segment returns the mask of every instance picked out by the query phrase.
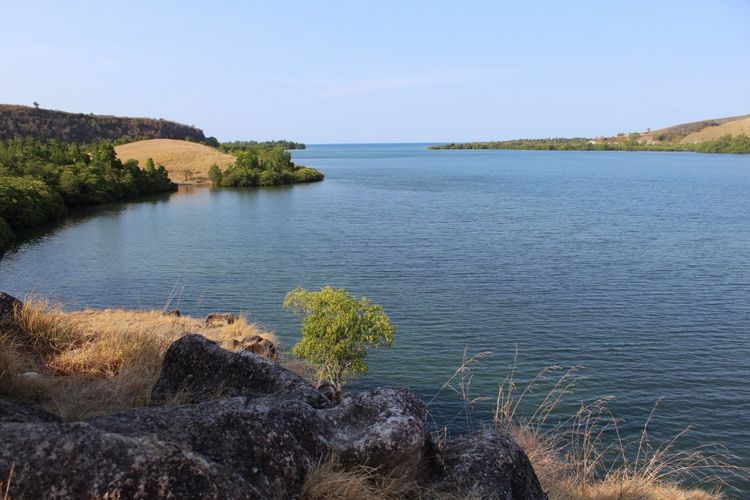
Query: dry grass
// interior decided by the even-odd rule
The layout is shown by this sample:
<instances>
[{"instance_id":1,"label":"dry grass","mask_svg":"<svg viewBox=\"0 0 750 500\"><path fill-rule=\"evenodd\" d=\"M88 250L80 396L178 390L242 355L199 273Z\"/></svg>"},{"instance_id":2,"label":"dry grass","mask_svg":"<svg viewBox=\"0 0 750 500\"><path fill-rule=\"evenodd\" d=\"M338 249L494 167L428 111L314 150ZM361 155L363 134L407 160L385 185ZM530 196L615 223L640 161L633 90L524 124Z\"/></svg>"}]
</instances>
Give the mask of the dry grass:
<instances>
[{"instance_id":1,"label":"dry grass","mask_svg":"<svg viewBox=\"0 0 750 500\"><path fill-rule=\"evenodd\" d=\"M140 166L144 166L148 158L152 158L157 165L163 165L167 170L172 180L179 183L203 184L208 182L207 172L211 165L215 163L222 169L235 161L234 156L222 152L214 148L202 144L172 139L155 139L134 142L118 146L114 149L118 157L123 161L130 159L136 159Z\"/></svg>"},{"instance_id":2,"label":"dry grass","mask_svg":"<svg viewBox=\"0 0 750 500\"><path fill-rule=\"evenodd\" d=\"M717 126L712 126L706 127L699 131L688 135L679 142L683 143L688 143L703 142L718 139L725 135L737 135L744 134L750 136L750 117L736 120L721 124Z\"/></svg>"},{"instance_id":3,"label":"dry grass","mask_svg":"<svg viewBox=\"0 0 750 500\"><path fill-rule=\"evenodd\" d=\"M382 500L410 498L420 498L424 496L424 492L406 471L399 469L383 472L376 468L363 465L348 467L341 464L337 457L333 456L310 471L307 476L301 492L301 498L308 500Z\"/></svg>"},{"instance_id":4,"label":"dry grass","mask_svg":"<svg viewBox=\"0 0 750 500\"><path fill-rule=\"evenodd\" d=\"M653 415L652 411L636 443L625 442L619 434L618 421L610 412L606 398L582 405L572 416L558 415L561 404L581 379L578 366L565 370L555 366L544 369L524 387L517 388L515 382L515 361L510 373L499 386L491 425L512 435L529 457L544 489L552 500L594 499L599 500L703 500L723 498L719 489L726 486L722 479L728 476L747 477L749 470L728 463L733 457L728 452L717 447L706 446L690 450L678 450L677 442L688 430L665 443L656 446L650 442L648 431ZM472 412L474 404L483 398L473 398L470 392L471 368L490 353L470 355L465 351L462 364L443 387L455 391L464 401L466 413ZM548 384L542 402L522 411L523 403L544 383ZM685 482L698 484L709 491L682 487Z\"/></svg>"},{"instance_id":5,"label":"dry grass","mask_svg":"<svg viewBox=\"0 0 750 500\"><path fill-rule=\"evenodd\" d=\"M188 333L199 333L229 349L235 349L233 340L252 335L258 335L277 344L276 337L241 318L230 325L208 326L203 320L165 315L160 311L90 310L69 313L38 298L28 297L15 316L15 324L0 335L0 394L16 399L39 403L53 413L72 419L107 413L149 404L151 390L159 374L164 355L171 342ZM38 372L42 377L29 378L24 372Z\"/></svg>"}]
</instances>

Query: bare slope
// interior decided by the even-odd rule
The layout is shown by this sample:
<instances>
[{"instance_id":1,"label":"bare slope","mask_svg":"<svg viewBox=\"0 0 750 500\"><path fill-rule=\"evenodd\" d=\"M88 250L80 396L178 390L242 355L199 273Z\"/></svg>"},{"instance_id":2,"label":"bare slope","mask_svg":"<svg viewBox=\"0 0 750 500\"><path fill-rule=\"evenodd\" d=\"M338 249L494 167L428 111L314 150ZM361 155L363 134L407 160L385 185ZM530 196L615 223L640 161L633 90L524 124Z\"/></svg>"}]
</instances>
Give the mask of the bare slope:
<instances>
[{"instance_id":1,"label":"bare slope","mask_svg":"<svg viewBox=\"0 0 750 500\"><path fill-rule=\"evenodd\" d=\"M222 169L235 161L234 156L222 152L214 148L196 143L170 139L151 139L117 146L115 150L120 160L134 159L138 161L140 166L144 166L148 158L152 158L157 165L164 165L173 181L180 183L204 184L208 182L207 171L215 163Z\"/></svg>"},{"instance_id":2,"label":"bare slope","mask_svg":"<svg viewBox=\"0 0 750 500\"><path fill-rule=\"evenodd\" d=\"M716 119L712 119L676 125L644 133L642 133L639 142L663 142L698 143L717 139L727 134L736 135L743 133L750 134L750 115L736 116Z\"/></svg>"}]
</instances>

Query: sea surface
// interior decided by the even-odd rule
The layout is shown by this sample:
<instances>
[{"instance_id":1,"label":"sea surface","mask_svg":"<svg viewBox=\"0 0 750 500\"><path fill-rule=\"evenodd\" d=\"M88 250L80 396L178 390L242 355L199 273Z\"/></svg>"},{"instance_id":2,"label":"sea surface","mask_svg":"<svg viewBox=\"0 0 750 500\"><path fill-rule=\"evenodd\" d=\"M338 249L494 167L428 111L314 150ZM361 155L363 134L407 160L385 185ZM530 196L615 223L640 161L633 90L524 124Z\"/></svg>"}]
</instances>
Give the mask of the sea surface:
<instances>
[{"instance_id":1,"label":"sea surface","mask_svg":"<svg viewBox=\"0 0 750 500\"><path fill-rule=\"evenodd\" d=\"M195 188L141 202L109 205L77 212L64 221L27 235L26 241L0 258L0 290L19 296L33 291L71 307L163 308L178 308L185 314L202 315L215 310L243 311L248 318L276 331L286 348L298 339L299 323L280 306L286 292L299 285L312 289L328 284L367 296L384 307L397 329L394 346L369 356L370 372L357 383L360 388L393 384L410 386L429 402L434 425L454 435L490 420L499 386L515 365L516 395L542 368L557 366L519 405L519 416L529 417L562 372L576 366L581 377L548 420L549 426L574 413L580 404L606 397L623 439L637 439L656 404L648 435L657 446L690 427L675 445L678 451L711 442L729 448L737 465L750 466L750 157L685 153L512 151L429 151L424 144L320 145L293 153L296 162L323 170L327 180L316 184L242 190ZM471 398L478 398L467 413L456 379L444 388L466 353L489 352L466 374ZM729 479L739 489L750 490L750 480ZM606 432L603 439L614 442L614 433Z\"/></svg>"}]
</instances>

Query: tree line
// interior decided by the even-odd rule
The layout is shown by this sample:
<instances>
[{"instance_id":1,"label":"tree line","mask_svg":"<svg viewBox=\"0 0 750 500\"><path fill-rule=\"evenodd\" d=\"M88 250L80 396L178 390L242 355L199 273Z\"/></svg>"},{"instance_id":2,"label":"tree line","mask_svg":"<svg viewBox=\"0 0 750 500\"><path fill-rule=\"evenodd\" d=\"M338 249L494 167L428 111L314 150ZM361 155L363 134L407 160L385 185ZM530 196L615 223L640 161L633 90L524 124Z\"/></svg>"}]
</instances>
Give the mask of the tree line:
<instances>
[{"instance_id":1,"label":"tree line","mask_svg":"<svg viewBox=\"0 0 750 500\"><path fill-rule=\"evenodd\" d=\"M728 134L714 140L692 143L662 142L643 143L638 141L637 134L632 134L623 140L596 140L588 138L562 138L528 139L464 143L453 143L442 145L430 146L430 149L440 150L445 149L495 149L518 150L567 150L590 151L675 151L713 153L727 153L746 154L750 153L750 137L744 134L734 135Z\"/></svg>"},{"instance_id":2,"label":"tree line","mask_svg":"<svg viewBox=\"0 0 750 500\"><path fill-rule=\"evenodd\" d=\"M305 144L288 140L283 140L261 141L249 140L247 141L240 141L224 142L217 146L222 151L230 153L236 151L240 151L248 149L253 149L258 147L269 148L281 148L285 150L303 150L307 148Z\"/></svg>"},{"instance_id":3,"label":"tree line","mask_svg":"<svg viewBox=\"0 0 750 500\"><path fill-rule=\"evenodd\" d=\"M150 158L142 169L134 159L123 162L117 158L112 142L101 141L85 146L78 144L65 144L56 140L42 141L31 138L0 141L0 254L15 240L15 233L63 216L69 207L110 202L158 193L175 191L176 186L169 178L164 166L156 166Z\"/></svg>"}]
</instances>

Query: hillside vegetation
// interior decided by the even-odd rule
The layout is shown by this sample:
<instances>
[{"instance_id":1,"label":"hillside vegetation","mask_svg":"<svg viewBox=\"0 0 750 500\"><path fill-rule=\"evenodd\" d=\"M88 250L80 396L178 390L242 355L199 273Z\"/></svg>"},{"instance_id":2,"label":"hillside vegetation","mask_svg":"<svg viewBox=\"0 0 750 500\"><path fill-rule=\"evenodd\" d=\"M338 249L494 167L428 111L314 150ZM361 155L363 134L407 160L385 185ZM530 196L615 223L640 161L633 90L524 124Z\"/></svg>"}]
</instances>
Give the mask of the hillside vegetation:
<instances>
[{"instance_id":1,"label":"hillside vegetation","mask_svg":"<svg viewBox=\"0 0 750 500\"><path fill-rule=\"evenodd\" d=\"M104 203L158 193L173 191L177 187L170 180L165 169L148 160L143 169L133 160L122 162L116 157L113 145L109 143L97 143L86 147L74 144L63 144L57 141L43 142L29 138L0 142L0 254L13 242L17 231L33 227L62 216L70 206Z\"/></svg>"},{"instance_id":2,"label":"hillside vegetation","mask_svg":"<svg viewBox=\"0 0 750 500\"><path fill-rule=\"evenodd\" d=\"M223 169L236 161L234 156L203 144L181 140L167 139L153 139L119 145L115 147L116 154L121 161L133 159L144 165L148 158L152 158L154 162L165 167L171 179L181 183L203 183L208 182L208 170L214 164Z\"/></svg>"},{"instance_id":3,"label":"hillside vegetation","mask_svg":"<svg viewBox=\"0 0 750 500\"><path fill-rule=\"evenodd\" d=\"M31 137L44 141L52 139L64 142L88 144L98 140L131 140L160 138L183 139L188 138L195 141L206 140L203 131L195 127L161 119L143 118L132 118L67 112L15 105L0 104L0 140L5 140L22 137Z\"/></svg>"},{"instance_id":4,"label":"hillside vegetation","mask_svg":"<svg viewBox=\"0 0 750 500\"><path fill-rule=\"evenodd\" d=\"M523 150L601 150L624 151L683 151L709 153L728 153L745 154L750 153L750 115L732 117L688 123L651 131L624 133L609 137L585 138L587 137L571 138L521 139L501 141L459 143L431 146L430 149L500 149Z\"/></svg>"}]
</instances>

